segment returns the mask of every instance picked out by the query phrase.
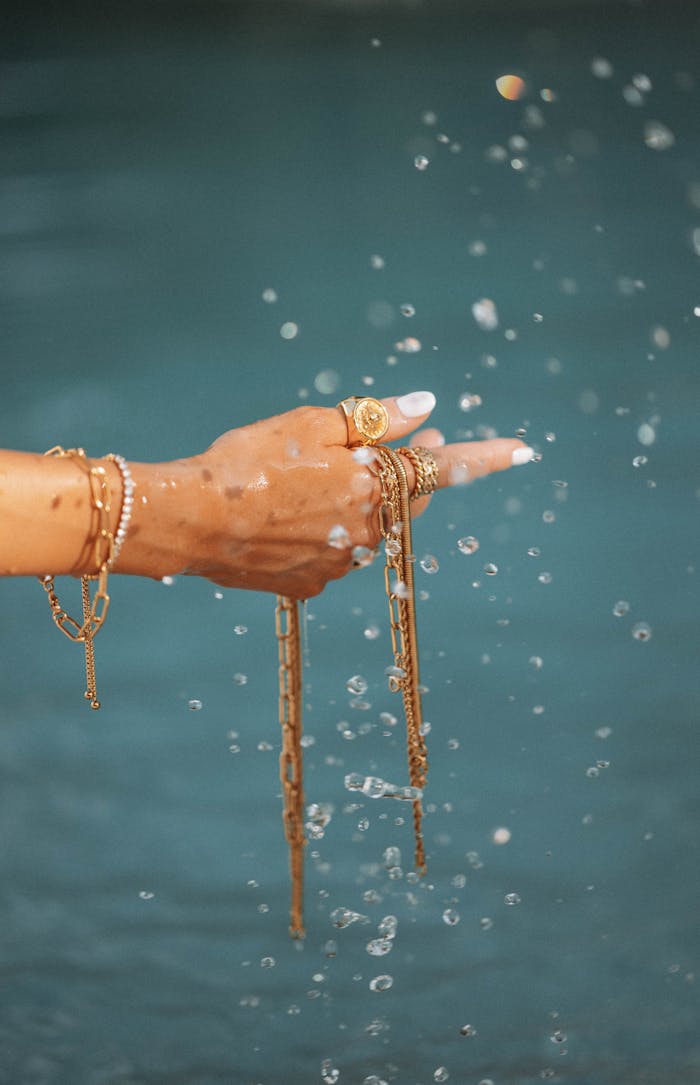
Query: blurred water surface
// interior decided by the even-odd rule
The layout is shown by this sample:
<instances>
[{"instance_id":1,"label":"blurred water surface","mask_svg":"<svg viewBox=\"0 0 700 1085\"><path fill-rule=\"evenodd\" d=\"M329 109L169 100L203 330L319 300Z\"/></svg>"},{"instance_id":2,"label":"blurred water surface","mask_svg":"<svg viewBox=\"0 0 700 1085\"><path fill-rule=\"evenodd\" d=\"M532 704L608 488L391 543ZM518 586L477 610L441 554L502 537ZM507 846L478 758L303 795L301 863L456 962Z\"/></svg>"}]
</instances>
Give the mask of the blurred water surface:
<instances>
[{"instance_id":1,"label":"blurred water surface","mask_svg":"<svg viewBox=\"0 0 700 1085\"><path fill-rule=\"evenodd\" d=\"M405 781L402 729L379 718L399 708L384 686L390 644L381 570L375 567L333 585L308 607L306 799L333 805L332 822L307 851L307 938L302 948L287 939L287 866L280 817L273 599L177 578L172 585L119 579L97 653L103 711L95 718L82 703L80 654L53 630L41 588L28 580L2 584L4 669L0 733L3 1002L0 1012L0 1081L6 1085L260 1085L457 1083L611 1085L700 1081L698 1014L698 476L697 446L700 213L698 13L685 5L250 5L201 3L50 10L9 15L0 46L0 265L4 444L40 451L57 442L154 461L201 450L224 429L307 402L326 404L367 387L380 396L429 386L439 395L435 419L450 438L525 429L542 462L439 497L415 530L417 555L434 554L440 570L419 576L419 625L430 760L426 823L429 875L414 883L410 818L402 804L359 797L342 786L347 771ZM385 914L399 919L392 952L381 959L365 951ZM526 79L525 97L502 99L494 80L509 72ZM498 328L480 328L471 307L485 297L496 304ZM370 708L353 708L345 681L364 675ZM382 857L388 846L402 849L404 877L389 878ZM342 906L369 918L337 931L329 916ZM370 991L371 978L391 974L390 990ZM470 556L456 542L469 534L481 542ZM479 395L482 405L462 410L464 394Z\"/></svg>"}]
</instances>

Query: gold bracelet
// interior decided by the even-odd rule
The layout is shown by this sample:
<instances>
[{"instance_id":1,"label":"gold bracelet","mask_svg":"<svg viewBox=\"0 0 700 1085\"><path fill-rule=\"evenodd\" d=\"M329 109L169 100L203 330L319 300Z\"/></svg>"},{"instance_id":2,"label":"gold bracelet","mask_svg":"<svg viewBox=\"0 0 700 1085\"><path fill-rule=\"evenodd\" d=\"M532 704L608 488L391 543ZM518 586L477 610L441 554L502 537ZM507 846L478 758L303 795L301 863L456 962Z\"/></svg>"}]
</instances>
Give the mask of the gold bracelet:
<instances>
[{"instance_id":1,"label":"gold bracelet","mask_svg":"<svg viewBox=\"0 0 700 1085\"><path fill-rule=\"evenodd\" d=\"M38 578L47 594L53 620L60 629L70 640L84 643L86 676L86 690L84 695L94 710L100 708L96 687L93 639L102 627L109 607L110 598L107 589L108 572L114 560L115 541L110 522L111 504L111 487L104 467L91 464L82 448L64 449L60 446L56 446L45 452L46 456L71 457L88 476L92 506L95 514L95 527L88 535L88 547L91 552L97 572L81 576L81 586L83 619L82 624L68 614L61 605L55 591L53 574ZM97 580L97 589L91 600L90 593L90 580Z\"/></svg>"},{"instance_id":2,"label":"gold bracelet","mask_svg":"<svg viewBox=\"0 0 700 1085\"><path fill-rule=\"evenodd\" d=\"M415 841L415 865L417 874L425 874L426 866L422 829L422 795L427 773L427 755L423 733L413 574L415 559L412 551L411 518L407 478L401 457L393 449L374 444L378 457L378 473L382 494L379 515L380 531L386 543L385 587L389 606L393 664L388 669L390 691L401 692L406 722L410 786L393 790L394 796L412 800ZM304 804L302 748L302 687L300 629L297 601L278 595L276 613L276 628L279 650L279 720L282 730L282 750L280 765L283 799L283 820L290 853L291 890L290 933L295 939L304 937L302 900L303 892Z\"/></svg>"}]
</instances>

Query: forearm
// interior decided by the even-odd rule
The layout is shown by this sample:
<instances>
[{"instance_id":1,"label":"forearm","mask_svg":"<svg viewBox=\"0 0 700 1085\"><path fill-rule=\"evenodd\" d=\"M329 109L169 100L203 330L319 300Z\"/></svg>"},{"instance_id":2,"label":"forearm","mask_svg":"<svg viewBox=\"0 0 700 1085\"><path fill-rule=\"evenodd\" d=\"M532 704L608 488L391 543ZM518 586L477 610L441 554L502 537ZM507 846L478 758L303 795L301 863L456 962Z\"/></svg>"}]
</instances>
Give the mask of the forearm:
<instances>
[{"instance_id":1,"label":"forearm","mask_svg":"<svg viewBox=\"0 0 700 1085\"><path fill-rule=\"evenodd\" d=\"M0 575L76 575L95 573L94 546L96 519L87 475L71 457L45 457L39 454L0 450ZM192 512L199 497L192 493L190 461L177 461L165 464L129 464L135 485L133 509L128 534L114 571L158 578L183 571L191 560L194 545ZM123 481L115 462L91 458L92 465L104 467L111 491L110 528L116 533L122 506Z\"/></svg>"}]
</instances>

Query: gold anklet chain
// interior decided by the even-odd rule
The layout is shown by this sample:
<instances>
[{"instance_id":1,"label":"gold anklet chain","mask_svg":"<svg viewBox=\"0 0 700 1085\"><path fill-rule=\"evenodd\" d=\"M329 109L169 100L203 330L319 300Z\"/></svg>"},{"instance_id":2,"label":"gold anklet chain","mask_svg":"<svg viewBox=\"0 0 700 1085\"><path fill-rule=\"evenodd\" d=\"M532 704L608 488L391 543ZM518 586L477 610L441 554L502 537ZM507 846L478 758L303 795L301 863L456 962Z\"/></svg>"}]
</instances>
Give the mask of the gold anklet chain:
<instances>
[{"instance_id":1,"label":"gold anklet chain","mask_svg":"<svg viewBox=\"0 0 700 1085\"><path fill-rule=\"evenodd\" d=\"M427 773L427 751L424 743L415 610L414 571L415 559L412 548L410 502L406 473L400 456L392 449L378 444L378 473L382 497L379 513L379 526L385 545L385 585L389 608L393 664L388 670L390 691L401 692L406 722L410 785L421 792L425 786ZM297 601L278 595L276 611L276 631L279 653L279 720L282 731L280 770L284 804L283 821L290 852L291 891L290 932L295 939L304 937L303 912L303 890L304 806L302 746L302 685L300 629ZM426 866L422 828L422 806L420 797L412 800L415 841L415 866L417 874L425 874Z\"/></svg>"}]
</instances>

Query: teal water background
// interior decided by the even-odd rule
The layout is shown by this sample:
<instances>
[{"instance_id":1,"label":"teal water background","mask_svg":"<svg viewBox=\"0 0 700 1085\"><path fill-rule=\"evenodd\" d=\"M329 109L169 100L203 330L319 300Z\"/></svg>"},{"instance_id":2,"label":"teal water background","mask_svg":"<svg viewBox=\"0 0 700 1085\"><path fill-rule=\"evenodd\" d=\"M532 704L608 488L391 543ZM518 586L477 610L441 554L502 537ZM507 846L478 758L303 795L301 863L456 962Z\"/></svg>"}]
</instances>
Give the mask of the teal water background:
<instances>
[{"instance_id":1,"label":"teal water background","mask_svg":"<svg viewBox=\"0 0 700 1085\"><path fill-rule=\"evenodd\" d=\"M81 654L54 630L41 587L26 579L1 584L3 669L0 721L1 1085L310 1085L315 1082L429 1084L435 1080L476 1085L696 1083L700 1081L698 867L698 369L700 214L698 11L682 4L485 5L197 4L30 10L7 17L0 48L0 296L3 444L40 451L58 442L150 461L198 452L225 429L308 402L330 405L355 390L387 395L428 387L439 396L435 419L449 439L525 428L542 461L439 496L415 529L416 556L435 555L440 571L419 576L419 626L430 761L425 824L429 875L413 884L410 810L344 790L347 771L405 780L402 728L379 720L399 708L384 684L390 638L380 567L335 583L308 607L306 799L334 806L329 826L307 851L307 938L302 948L287 939L287 859L280 818L273 598L180 578L171 585L115 577L109 620L97 643L102 712L92 715L82 700ZM385 914L399 919L392 953L379 959L365 950ZM514 103L498 97L494 79L511 71L526 78L528 96ZM484 296L498 305L499 328L480 329L470 307ZM365 676L371 708L352 708L346 679ZM402 849L404 878L389 878L382 857L389 845ZM329 914L343 906L369 919L336 931ZM481 541L474 556L461 554L456 541L469 533ZM391 990L371 992L371 978L391 974ZM590 70L601 56L615 69L607 79ZM408 335L422 342L416 354L394 348ZM479 394L482 406L463 412L463 393ZM637 622L650 623L651 640L632 637ZM286 341L279 329L291 320L300 332ZM494 844L496 827L511 831L508 844Z\"/></svg>"}]
</instances>

